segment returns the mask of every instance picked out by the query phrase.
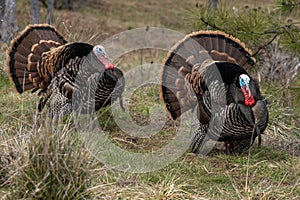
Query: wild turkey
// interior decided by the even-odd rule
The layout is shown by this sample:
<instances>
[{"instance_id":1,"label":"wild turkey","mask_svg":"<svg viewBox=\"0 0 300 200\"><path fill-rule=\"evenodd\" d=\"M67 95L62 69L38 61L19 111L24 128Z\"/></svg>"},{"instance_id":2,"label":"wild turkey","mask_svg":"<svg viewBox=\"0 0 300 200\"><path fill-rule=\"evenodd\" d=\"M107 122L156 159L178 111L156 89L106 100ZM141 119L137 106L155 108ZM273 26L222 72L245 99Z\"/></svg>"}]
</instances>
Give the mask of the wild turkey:
<instances>
[{"instance_id":1,"label":"wild turkey","mask_svg":"<svg viewBox=\"0 0 300 200\"><path fill-rule=\"evenodd\" d=\"M197 116L198 120L196 128L192 130L192 136L190 150L195 153L199 153L203 144L209 139L225 142L226 152L230 153L242 151L250 147L250 146L258 135L259 143L262 141L260 136L266 128L268 121L268 112L265 101L261 95L258 85L245 70L249 68L255 63L255 59L251 55L251 51L245 47L244 43L220 31L200 31L188 35L171 49L163 63L161 74L161 88L160 86L161 99L164 104L167 111L172 119L177 119L185 112L190 109L197 109Z\"/></svg>"},{"instance_id":2,"label":"wild turkey","mask_svg":"<svg viewBox=\"0 0 300 200\"><path fill-rule=\"evenodd\" d=\"M53 26L46 24L38 24L34 25L28 25L11 43L10 47L7 52L7 69L10 80L19 94L32 89L32 93L40 89L41 98L37 110L42 111L46 104L52 117L57 116L62 116L74 109L80 109L81 112L86 113L92 110L96 111L120 97L120 104L122 103L121 98L125 83L122 71L110 63L104 48L100 45L93 46L89 44L76 42L69 44ZM72 97L76 104L72 103Z\"/></svg>"}]
</instances>

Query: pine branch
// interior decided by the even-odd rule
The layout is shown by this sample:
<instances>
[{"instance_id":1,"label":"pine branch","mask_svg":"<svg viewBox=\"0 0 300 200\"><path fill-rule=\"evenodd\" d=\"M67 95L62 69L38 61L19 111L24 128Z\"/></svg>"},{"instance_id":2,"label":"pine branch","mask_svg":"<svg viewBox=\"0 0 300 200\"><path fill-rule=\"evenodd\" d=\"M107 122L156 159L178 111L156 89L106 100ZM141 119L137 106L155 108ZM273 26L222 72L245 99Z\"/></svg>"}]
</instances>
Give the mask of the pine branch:
<instances>
[{"instance_id":1,"label":"pine branch","mask_svg":"<svg viewBox=\"0 0 300 200\"><path fill-rule=\"evenodd\" d=\"M284 0L281 4L283 6L293 7L292 8L296 7L300 5L300 2L290 2L286 3Z\"/></svg>"},{"instance_id":2,"label":"pine branch","mask_svg":"<svg viewBox=\"0 0 300 200\"><path fill-rule=\"evenodd\" d=\"M289 29L293 28L291 27L297 24L300 24L300 22L293 22L295 23L291 23L287 25L282 25L284 26L279 27L275 30L271 30L265 31L261 34L266 34L275 33L275 34L271 40L265 44L261 45L256 51L253 55L255 57L261 50L265 48L269 45L280 35L284 33L289 33L290 35L290 33ZM298 31L300 32L300 28Z\"/></svg>"},{"instance_id":3,"label":"pine branch","mask_svg":"<svg viewBox=\"0 0 300 200\"><path fill-rule=\"evenodd\" d=\"M258 48L253 55L254 57L262 50L268 46L280 35L284 33L289 32L289 28L290 29L295 25L300 24L300 22L294 22L287 25L284 25L279 27L275 30L269 30L265 31L262 33L256 33L260 35L271 34L275 34L272 38L271 40L270 40L266 43L258 47ZM226 32L227 31L220 27L215 24L212 24L204 19L205 18L201 17L200 20L206 25L218 30L220 30L224 32ZM300 28L298 31L300 32Z\"/></svg>"}]
</instances>

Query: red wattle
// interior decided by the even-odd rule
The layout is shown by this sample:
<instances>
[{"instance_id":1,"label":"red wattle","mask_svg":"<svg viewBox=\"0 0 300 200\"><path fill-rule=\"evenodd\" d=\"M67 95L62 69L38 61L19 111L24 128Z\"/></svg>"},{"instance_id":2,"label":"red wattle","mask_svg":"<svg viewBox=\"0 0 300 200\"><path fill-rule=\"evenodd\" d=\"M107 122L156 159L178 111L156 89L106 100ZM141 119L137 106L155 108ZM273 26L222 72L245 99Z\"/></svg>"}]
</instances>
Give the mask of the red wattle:
<instances>
[{"instance_id":1,"label":"red wattle","mask_svg":"<svg viewBox=\"0 0 300 200\"><path fill-rule=\"evenodd\" d=\"M249 96L247 100L246 97L244 102L246 106L253 106L255 104L255 100L254 100L253 96L250 96L250 98Z\"/></svg>"},{"instance_id":2,"label":"red wattle","mask_svg":"<svg viewBox=\"0 0 300 200\"><path fill-rule=\"evenodd\" d=\"M252 94L247 88L243 87L242 86L242 90L244 97L245 101L244 99L244 104L247 106L253 106L255 104L255 100Z\"/></svg>"}]
</instances>

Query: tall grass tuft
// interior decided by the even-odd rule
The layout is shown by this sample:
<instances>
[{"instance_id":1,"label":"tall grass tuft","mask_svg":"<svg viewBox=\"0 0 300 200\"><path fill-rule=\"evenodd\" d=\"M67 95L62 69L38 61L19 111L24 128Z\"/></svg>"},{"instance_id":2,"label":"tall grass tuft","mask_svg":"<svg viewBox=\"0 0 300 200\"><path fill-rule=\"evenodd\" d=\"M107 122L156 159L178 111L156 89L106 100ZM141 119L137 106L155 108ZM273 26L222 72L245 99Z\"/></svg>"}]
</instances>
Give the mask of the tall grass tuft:
<instances>
[{"instance_id":1,"label":"tall grass tuft","mask_svg":"<svg viewBox=\"0 0 300 200\"><path fill-rule=\"evenodd\" d=\"M84 147L79 138L76 134L65 131L57 130L52 131L49 127L32 134L27 142L26 153L19 161L16 173L13 179L13 190L10 195L14 199L18 198L41 199L86 199L91 195L88 189L91 183L90 173L94 160Z\"/></svg>"}]
</instances>

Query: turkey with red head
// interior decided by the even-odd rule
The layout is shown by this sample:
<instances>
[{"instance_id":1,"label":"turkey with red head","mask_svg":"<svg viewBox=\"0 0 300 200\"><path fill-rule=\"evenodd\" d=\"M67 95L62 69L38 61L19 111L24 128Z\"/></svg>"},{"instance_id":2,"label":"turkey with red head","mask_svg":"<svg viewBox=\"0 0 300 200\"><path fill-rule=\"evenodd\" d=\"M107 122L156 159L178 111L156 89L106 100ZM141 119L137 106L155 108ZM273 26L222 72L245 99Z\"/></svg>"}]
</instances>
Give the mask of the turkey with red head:
<instances>
[{"instance_id":1,"label":"turkey with red head","mask_svg":"<svg viewBox=\"0 0 300 200\"><path fill-rule=\"evenodd\" d=\"M259 145L261 141L261 135L267 126L268 120L268 112L266 104L260 92L258 85L246 70L255 64L255 60L251 55L251 51L245 47L244 43L233 37L219 31L200 31L188 35L176 44L169 52L163 63L161 74L161 88L160 86L161 99L169 116L174 120L178 118L186 111L193 109L197 111L197 124L196 128L192 130L192 136L190 150L195 153L201 153L203 145L210 139L217 141L224 141L227 153L239 152L249 148L257 136Z\"/></svg>"},{"instance_id":2,"label":"turkey with red head","mask_svg":"<svg viewBox=\"0 0 300 200\"><path fill-rule=\"evenodd\" d=\"M29 25L12 41L7 53L7 70L10 80L13 84L16 90L20 94L28 90L34 92L38 90L41 97L38 107L39 112L46 106L52 117L62 116L74 109L80 110L83 114L91 111L96 111L119 98L122 105L122 94L125 83L122 71L110 63L109 59L102 45L91 46L90 44L77 42L68 43L53 26L46 24L36 24L34 25ZM76 106L72 101L76 101Z\"/></svg>"}]
</instances>

